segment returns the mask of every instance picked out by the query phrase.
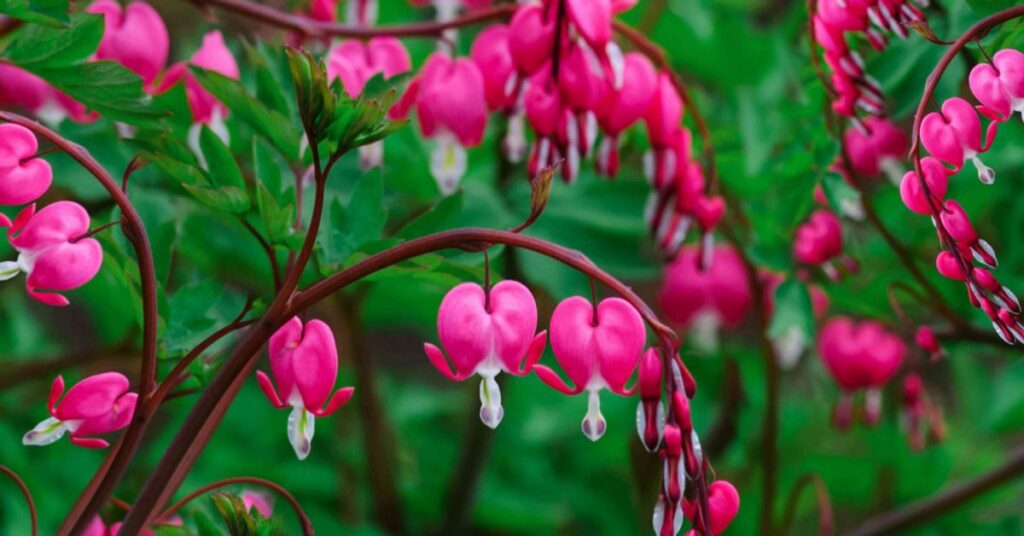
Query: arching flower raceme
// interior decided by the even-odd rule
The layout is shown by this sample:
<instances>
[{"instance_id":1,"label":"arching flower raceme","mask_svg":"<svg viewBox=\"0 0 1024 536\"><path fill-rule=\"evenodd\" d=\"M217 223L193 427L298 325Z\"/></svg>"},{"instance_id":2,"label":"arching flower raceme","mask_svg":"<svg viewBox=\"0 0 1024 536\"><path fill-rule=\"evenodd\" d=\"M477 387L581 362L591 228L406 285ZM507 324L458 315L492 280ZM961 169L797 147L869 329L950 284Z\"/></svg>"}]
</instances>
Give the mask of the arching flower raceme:
<instances>
[{"instance_id":1,"label":"arching flower raceme","mask_svg":"<svg viewBox=\"0 0 1024 536\"><path fill-rule=\"evenodd\" d=\"M522 376L529 373L545 348L546 332L536 333L537 321L536 304L531 292L518 281L504 280L487 291L475 283L460 284L447 293L438 311L438 338L448 357L434 344L424 343L425 353L432 364L446 377L455 381L461 381L475 374L480 376L481 421L490 428L496 428L504 416L500 390L495 378L501 372Z\"/></svg>"},{"instance_id":2,"label":"arching flower raceme","mask_svg":"<svg viewBox=\"0 0 1024 536\"><path fill-rule=\"evenodd\" d=\"M899 128L888 119L873 116L866 118L863 122L864 127L853 126L844 133L844 146L853 168L856 172L866 177L873 178L878 176L880 172L885 172L892 182L898 183L903 173L900 163L908 149L907 137Z\"/></svg>"},{"instance_id":3,"label":"arching flower raceme","mask_svg":"<svg viewBox=\"0 0 1024 536\"><path fill-rule=\"evenodd\" d=\"M798 227L793 244L793 254L797 261L808 265L819 266L833 279L838 279L839 273L831 261L842 254L843 245L842 230L841 224L837 216L829 210L821 209L816 211L802 224Z\"/></svg>"},{"instance_id":4,"label":"arching flower raceme","mask_svg":"<svg viewBox=\"0 0 1024 536\"><path fill-rule=\"evenodd\" d=\"M166 26L157 11L147 3L134 1L123 7L114 0L98 0L89 5L86 12L103 15L105 24L104 35L96 52L96 59L116 61L139 75L147 86L151 85L166 65L169 52L169 36Z\"/></svg>"},{"instance_id":5,"label":"arching flower raceme","mask_svg":"<svg viewBox=\"0 0 1024 536\"><path fill-rule=\"evenodd\" d=\"M246 490L240 494L244 507L249 511L255 509L263 517L269 519L273 513L273 498L269 495L260 491Z\"/></svg>"},{"instance_id":6,"label":"arching flower raceme","mask_svg":"<svg viewBox=\"0 0 1024 536\"><path fill-rule=\"evenodd\" d=\"M277 408L292 408L287 427L289 440L299 460L303 460L309 455L314 434L316 417L328 417L349 401L355 391L354 387L341 388L332 394L338 371L338 355L334 336L327 324L319 320L312 320L305 324L297 317L293 317L276 331L269 340L268 347L273 382L263 371L257 371L257 381L265 396Z\"/></svg>"},{"instance_id":7,"label":"arching flower raceme","mask_svg":"<svg viewBox=\"0 0 1024 536\"><path fill-rule=\"evenodd\" d=\"M61 201L48 205L36 213L34 204L22 210L13 222L0 222L0 226L8 227L8 241L19 253L17 260L0 262L0 280L10 279L23 272L27 274L26 288L30 296L43 303L56 306L63 306L69 303L66 297L56 292L75 289L89 282L97 273L102 263L102 250L98 241L88 236L90 221L89 215L81 205L68 201Z\"/></svg>"},{"instance_id":8,"label":"arching flower raceme","mask_svg":"<svg viewBox=\"0 0 1024 536\"><path fill-rule=\"evenodd\" d=\"M818 350L822 362L844 392L836 409L835 420L837 426L845 427L851 422L853 414L852 393L866 389L865 409L864 414L866 422L873 424L877 422L881 411L881 389L895 374L903 364L906 348L901 338L878 322L867 320L858 322L847 317L838 316L827 321L819 333Z\"/></svg>"},{"instance_id":9,"label":"arching flower raceme","mask_svg":"<svg viewBox=\"0 0 1024 536\"><path fill-rule=\"evenodd\" d=\"M575 386L570 388L552 369L538 364L533 369L541 380L556 390L572 395L588 390L588 411L582 423L583 434L593 441L598 440L606 431L606 422L600 411L599 391L605 389L623 396L631 396L632 390L625 389L625 384L636 368L641 357L646 336L643 320L634 307L621 298L608 298L601 301L596 308L586 298L575 296L564 300L555 308L550 322L551 346L557 362Z\"/></svg>"},{"instance_id":10,"label":"arching flower raceme","mask_svg":"<svg viewBox=\"0 0 1024 536\"><path fill-rule=\"evenodd\" d=\"M973 68L969 77L969 86L975 97L984 107L982 114L1000 121L1006 121L1014 112L1021 112L1024 118L1024 53L1013 49L1002 49L993 56L992 64L980 63Z\"/></svg>"},{"instance_id":11,"label":"arching flower raceme","mask_svg":"<svg viewBox=\"0 0 1024 536\"><path fill-rule=\"evenodd\" d=\"M935 157L953 166L959 171L966 160L970 160L977 169L979 180L984 184L992 184L995 179L994 171L982 163L978 155L988 150L996 133L997 122L991 122L982 141L981 122L973 106L965 100L958 97L946 99L941 108L941 112L932 112L925 116L921 124L920 137L925 149Z\"/></svg>"},{"instance_id":12,"label":"arching flower raceme","mask_svg":"<svg viewBox=\"0 0 1024 536\"><path fill-rule=\"evenodd\" d=\"M29 129L16 124L7 123L0 125L0 205L19 205L35 201L47 191L52 181L52 168L46 160L35 157L38 150L38 143L36 137ZM0 218L7 219L1 215Z\"/></svg>"},{"instance_id":13,"label":"arching flower raceme","mask_svg":"<svg viewBox=\"0 0 1024 536\"><path fill-rule=\"evenodd\" d=\"M482 141L487 121L487 107L483 77L475 63L467 58L452 59L447 53L436 52L428 58L416 82L410 85L403 99L415 103L421 131L425 137L434 139L437 145L431 154L431 171L443 195L453 194L467 168L467 157L465 148L476 146Z\"/></svg>"},{"instance_id":14,"label":"arching flower raceme","mask_svg":"<svg viewBox=\"0 0 1024 536\"><path fill-rule=\"evenodd\" d=\"M373 76L380 74L387 79L411 69L411 62L407 50L399 40L389 37L375 37L365 43L357 40L345 40L337 44L328 52L327 73L329 80L340 79L344 89L351 98L356 98L361 94L366 84ZM360 165L364 170L381 165L383 157L383 141L359 147Z\"/></svg>"},{"instance_id":15,"label":"arching flower raceme","mask_svg":"<svg viewBox=\"0 0 1024 536\"><path fill-rule=\"evenodd\" d=\"M73 444L88 448L105 448L110 444L106 441L92 436L109 433L126 427L133 417L138 395L129 391L129 380L121 373L109 372L94 375L84 379L73 386L65 393L63 376L57 376L51 386L48 401L48 407L51 417L44 420L23 436L23 445L42 446L56 442L67 432Z\"/></svg>"},{"instance_id":16,"label":"arching flower raceme","mask_svg":"<svg viewBox=\"0 0 1024 536\"><path fill-rule=\"evenodd\" d=\"M740 324L746 316L752 302L752 294L742 261L735 249L730 246L719 246L714 249L712 262L707 270L700 270L698 259L699 252L696 246L684 246L667 267L658 296L659 305L670 321L692 328L695 336L695 342L699 347L708 349L717 347L717 333L720 326L734 327Z\"/></svg>"}]
</instances>

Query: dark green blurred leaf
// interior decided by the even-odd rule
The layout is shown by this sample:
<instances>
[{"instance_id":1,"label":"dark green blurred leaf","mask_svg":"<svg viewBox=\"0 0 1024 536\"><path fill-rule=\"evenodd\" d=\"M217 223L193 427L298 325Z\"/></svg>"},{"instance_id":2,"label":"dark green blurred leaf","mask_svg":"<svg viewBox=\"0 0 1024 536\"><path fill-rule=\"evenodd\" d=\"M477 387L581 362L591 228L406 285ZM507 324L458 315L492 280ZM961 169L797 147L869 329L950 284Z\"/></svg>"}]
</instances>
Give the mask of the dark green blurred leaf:
<instances>
[{"instance_id":1,"label":"dark green blurred leaf","mask_svg":"<svg viewBox=\"0 0 1024 536\"><path fill-rule=\"evenodd\" d=\"M59 27L68 25L70 21L67 13L69 8L68 0L0 0L0 13L27 22Z\"/></svg>"},{"instance_id":2,"label":"dark green blurred leaf","mask_svg":"<svg viewBox=\"0 0 1024 536\"><path fill-rule=\"evenodd\" d=\"M3 58L14 64L30 70L66 66L85 60L96 51L104 32L104 19L102 15L86 14L77 14L71 18L70 27L53 27L30 24L19 31L11 45L3 51Z\"/></svg>"}]
</instances>

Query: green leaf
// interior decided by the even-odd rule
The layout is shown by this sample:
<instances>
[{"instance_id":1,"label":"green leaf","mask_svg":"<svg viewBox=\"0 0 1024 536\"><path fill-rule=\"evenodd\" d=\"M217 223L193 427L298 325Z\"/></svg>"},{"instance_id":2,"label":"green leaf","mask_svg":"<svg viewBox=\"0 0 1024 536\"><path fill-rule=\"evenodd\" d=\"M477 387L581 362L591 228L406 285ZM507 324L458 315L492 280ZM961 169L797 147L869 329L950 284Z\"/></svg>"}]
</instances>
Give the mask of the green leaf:
<instances>
[{"instance_id":1,"label":"green leaf","mask_svg":"<svg viewBox=\"0 0 1024 536\"><path fill-rule=\"evenodd\" d=\"M110 61L100 61L62 67L45 67L33 66L27 70L42 78L69 96L108 119L138 126L152 125L167 113L153 106L151 97L142 91L142 82L138 75L117 63Z\"/></svg>"},{"instance_id":2,"label":"green leaf","mask_svg":"<svg viewBox=\"0 0 1024 536\"><path fill-rule=\"evenodd\" d=\"M863 209L861 207L861 197L860 193L837 173L833 172L826 172L822 178L822 187L826 197L834 211L841 214Z\"/></svg>"},{"instance_id":3,"label":"green leaf","mask_svg":"<svg viewBox=\"0 0 1024 536\"><path fill-rule=\"evenodd\" d=\"M256 178L258 182L265 186L268 191L275 196L280 195L282 184L282 175L280 166L277 163L265 143L258 139L253 139L253 161Z\"/></svg>"},{"instance_id":4,"label":"green leaf","mask_svg":"<svg viewBox=\"0 0 1024 536\"><path fill-rule=\"evenodd\" d=\"M257 206L269 241L274 244L288 244L291 237L295 234L292 225L295 218L293 205L281 207L276 198L262 183L258 182L256 186L257 192Z\"/></svg>"},{"instance_id":5,"label":"green leaf","mask_svg":"<svg viewBox=\"0 0 1024 536\"><path fill-rule=\"evenodd\" d=\"M227 145L211 129L204 125L201 130L200 137L200 146L206 161L208 173L212 183L216 186L230 186L240 189L244 192L246 185L241 170Z\"/></svg>"},{"instance_id":6,"label":"green leaf","mask_svg":"<svg viewBox=\"0 0 1024 536\"><path fill-rule=\"evenodd\" d=\"M69 4L68 0L0 0L0 13L26 22L58 27L67 26L70 22L68 15Z\"/></svg>"},{"instance_id":7,"label":"green leaf","mask_svg":"<svg viewBox=\"0 0 1024 536\"><path fill-rule=\"evenodd\" d=\"M450 228L456 225L462 210L463 195L461 191L443 199L428 211L415 219L398 231L397 236L406 239L413 238Z\"/></svg>"},{"instance_id":8,"label":"green leaf","mask_svg":"<svg viewBox=\"0 0 1024 536\"><path fill-rule=\"evenodd\" d=\"M213 71L209 71L192 66L192 71L203 86L223 103L235 114L271 142L288 161L293 162L298 159L300 134L289 119L279 112L269 109L256 98L249 94L239 81Z\"/></svg>"},{"instance_id":9,"label":"green leaf","mask_svg":"<svg viewBox=\"0 0 1024 536\"><path fill-rule=\"evenodd\" d=\"M182 184L184 188L201 202L217 210L237 214L241 214L247 212L250 206L249 198L245 191L236 187L229 187L211 188L186 184Z\"/></svg>"},{"instance_id":10,"label":"green leaf","mask_svg":"<svg viewBox=\"0 0 1024 536\"><path fill-rule=\"evenodd\" d=\"M71 26L67 28L56 28L39 25L29 25L19 31L11 46L4 50L3 57L8 61L26 69L67 66L85 60L95 53L104 32L104 16L89 14L77 14L71 18Z\"/></svg>"},{"instance_id":11,"label":"green leaf","mask_svg":"<svg viewBox=\"0 0 1024 536\"><path fill-rule=\"evenodd\" d=\"M283 90L287 87L286 83L277 77L271 67L272 60L271 55L275 52L267 47L265 43L259 41L256 46L244 41L247 56L251 70L255 78L257 98L262 102L267 104L271 109L279 112L284 115L289 115L292 111L288 104L289 100Z\"/></svg>"},{"instance_id":12,"label":"green leaf","mask_svg":"<svg viewBox=\"0 0 1024 536\"><path fill-rule=\"evenodd\" d=\"M350 202L347 208L347 227L350 234L357 238L360 244L380 238L387 220L387 209L384 204L384 196L383 179L381 173L370 173L363 176L357 183Z\"/></svg>"},{"instance_id":13,"label":"green leaf","mask_svg":"<svg viewBox=\"0 0 1024 536\"><path fill-rule=\"evenodd\" d=\"M769 329L769 335L773 338L779 338L785 336L793 327L799 330L806 336L805 340L809 340L813 337L814 329L814 320L812 304L809 292L806 285L802 282L794 278L790 278L779 285L775 292L775 305Z\"/></svg>"}]
</instances>

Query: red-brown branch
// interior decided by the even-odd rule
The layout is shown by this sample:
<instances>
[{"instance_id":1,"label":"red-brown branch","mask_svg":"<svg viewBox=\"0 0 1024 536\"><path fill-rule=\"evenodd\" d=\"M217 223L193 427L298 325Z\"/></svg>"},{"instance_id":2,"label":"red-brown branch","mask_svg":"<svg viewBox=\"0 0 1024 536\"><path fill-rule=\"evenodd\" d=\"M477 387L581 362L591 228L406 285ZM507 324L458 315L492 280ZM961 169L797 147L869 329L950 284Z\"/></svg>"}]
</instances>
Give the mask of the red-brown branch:
<instances>
[{"instance_id":1,"label":"red-brown branch","mask_svg":"<svg viewBox=\"0 0 1024 536\"><path fill-rule=\"evenodd\" d=\"M36 508L30 491L22 479L11 469L0 464L0 473L5 473L20 489L25 498L27 506L29 510L31 522L31 532L32 536L38 536L38 518Z\"/></svg>"}]
</instances>

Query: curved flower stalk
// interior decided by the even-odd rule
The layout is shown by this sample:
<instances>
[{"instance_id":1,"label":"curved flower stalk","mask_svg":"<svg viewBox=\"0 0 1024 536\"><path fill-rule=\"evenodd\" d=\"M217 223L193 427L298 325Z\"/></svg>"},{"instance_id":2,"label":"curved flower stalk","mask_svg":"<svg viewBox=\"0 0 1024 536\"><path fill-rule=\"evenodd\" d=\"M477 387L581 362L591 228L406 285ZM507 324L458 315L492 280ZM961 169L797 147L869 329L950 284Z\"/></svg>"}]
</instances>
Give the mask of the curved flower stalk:
<instances>
[{"instance_id":1,"label":"curved flower stalk","mask_svg":"<svg viewBox=\"0 0 1024 536\"><path fill-rule=\"evenodd\" d=\"M853 393L865 390L864 419L867 424L877 424L881 410L881 388L893 377L903 364L906 348L901 338L876 321L856 321L847 317L837 316L827 321L818 336L818 351L823 364L844 392L835 410L835 424L841 428L847 428L854 418Z\"/></svg>"},{"instance_id":2,"label":"curved flower stalk","mask_svg":"<svg viewBox=\"0 0 1024 536\"><path fill-rule=\"evenodd\" d=\"M58 375L52 383L48 400L48 409L51 417L44 420L23 436L23 445L41 446L48 445L58 440L67 433L73 444L88 448L104 448L110 445L107 441L92 436L109 433L126 427L131 420L135 410L138 394L130 391L128 379L120 373L110 372L91 376L80 381L64 393L64 379Z\"/></svg>"},{"instance_id":3,"label":"curved flower stalk","mask_svg":"<svg viewBox=\"0 0 1024 536\"><path fill-rule=\"evenodd\" d=\"M475 374L480 376L481 421L490 428L497 428L504 415L500 389L495 377L502 372L518 376L529 374L544 351L547 332L536 333L537 321L536 303L531 292L523 284L507 279L487 290L474 283L463 283L450 290L443 300L438 312L438 337L449 358L435 345L425 342L424 349L432 365L452 381L462 381Z\"/></svg>"},{"instance_id":4,"label":"curved flower stalk","mask_svg":"<svg viewBox=\"0 0 1024 536\"><path fill-rule=\"evenodd\" d=\"M82 286L91 280L98 272L102 263L103 253L99 242L89 236L90 217L82 206L70 201L60 201L47 206L36 212L34 203L20 212L13 222L0 221L0 226L9 228L7 235L10 243L19 253L17 260L0 262L0 280L10 279L21 273L27 274L26 289L30 296L43 303L56 306L68 306L69 300L57 291L71 290Z\"/></svg>"},{"instance_id":5,"label":"curved flower stalk","mask_svg":"<svg viewBox=\"0 0 1024 536\"><path fill-rule=\"evenodd\" d=\"M576 296L561 301L553 312L550 325L552 349L558 363L576 387L570 387L551 369L542 365L535 366L534 370L538 377L551 387L566 394L575 395L588 390L588 409L582 424L582 432L593 441L599 440L606 430L606 422L600 411L599 391L606 389L621 396L631 396L636 388L626 389L625 384L639 363L646 336L643 320L632 305L620 298L608 298L600 302L596 309L587 298Z\"/></svg>"},{"instance_id":6,"label":"curved flower stalk","mask_svg":"<svg viewBox=\"0 0 1024 536\"><path fill-rule=\"evenodd\" d=\"M297 317L292 317L271 336L268 345L273 382L263 371L257 371L257 381L266 398L278 409L292 407L287 426L289 440L299 460L303 460L309 455L317 417L328 417L349 401L354 393L355 387L345 387L332 393L338 374L338 355L334 336L327 324L319 320L312 320L305 324Z\"/></svg>"},{"instance_id":7,"label":"curved flower stalk","mask_svg":"<svg viewBox=\"0 0 1024 536\"><path fill-rule=\"evenodd\" d=\"M46 160L36 157L38 143L34 134L29 130L19 125L6 123L0 125L0 205L19 205L35 201L47 191L52 181L52 168ZM0 223L7 219L0 214Z\"/></svg>"}]
</instances>

